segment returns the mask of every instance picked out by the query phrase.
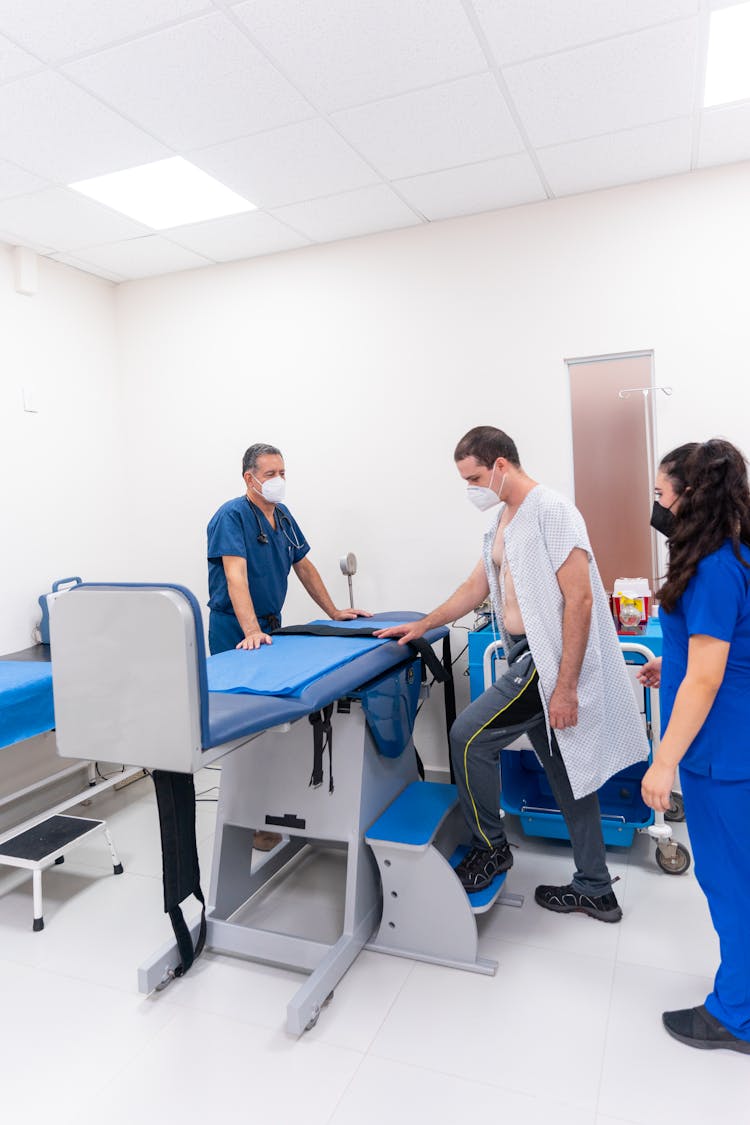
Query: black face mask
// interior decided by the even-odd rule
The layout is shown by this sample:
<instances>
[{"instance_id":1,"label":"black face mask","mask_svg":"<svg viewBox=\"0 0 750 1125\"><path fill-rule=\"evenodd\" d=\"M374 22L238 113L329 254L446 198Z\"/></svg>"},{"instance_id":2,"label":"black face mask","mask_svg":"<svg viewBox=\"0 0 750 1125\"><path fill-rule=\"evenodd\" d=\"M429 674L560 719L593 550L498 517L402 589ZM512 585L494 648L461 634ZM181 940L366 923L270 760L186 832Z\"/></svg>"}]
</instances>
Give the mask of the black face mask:
<instances>
[{"instance_id":1,"label":"black face mask","mask_svg":"<svg viewBox=\"0 0 750 1125\"><path fill-rule=\"evenodd\" d=\"M657 501L654 501L650 522L651 527L669 539L673 533L676 521L676 517L670 508L664 506Z\"/></svg>"}]
</instances>

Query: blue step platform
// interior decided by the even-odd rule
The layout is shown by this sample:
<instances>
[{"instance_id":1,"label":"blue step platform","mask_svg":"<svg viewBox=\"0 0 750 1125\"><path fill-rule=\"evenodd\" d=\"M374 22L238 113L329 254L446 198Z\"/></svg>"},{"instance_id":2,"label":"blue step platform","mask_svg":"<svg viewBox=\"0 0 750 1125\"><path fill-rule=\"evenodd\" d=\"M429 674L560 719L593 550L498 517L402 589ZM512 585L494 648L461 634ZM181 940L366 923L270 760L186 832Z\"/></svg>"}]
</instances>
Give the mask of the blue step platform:
<instances>
[{"instance_id":1,"label":"blue step platform","mask_svg":"<svg viewBox=\"0 0 750 1125\"><path fill-rule=\"evenodd\" d=\"M495 973L497 963L478 957L478 937L475 915L487 911L498 899L510 905L522 905L522 897L503 893L506 874L498 875L484 891L468 895L453 871L467 850L465 842L466 829L458 804L455 786L438 783L416 781L407 786L366 832L365 839L374 853L380 872L383 891L383 912L379 929L368 948L378 951L487 974Z\"/></svg>"}]
</instances>

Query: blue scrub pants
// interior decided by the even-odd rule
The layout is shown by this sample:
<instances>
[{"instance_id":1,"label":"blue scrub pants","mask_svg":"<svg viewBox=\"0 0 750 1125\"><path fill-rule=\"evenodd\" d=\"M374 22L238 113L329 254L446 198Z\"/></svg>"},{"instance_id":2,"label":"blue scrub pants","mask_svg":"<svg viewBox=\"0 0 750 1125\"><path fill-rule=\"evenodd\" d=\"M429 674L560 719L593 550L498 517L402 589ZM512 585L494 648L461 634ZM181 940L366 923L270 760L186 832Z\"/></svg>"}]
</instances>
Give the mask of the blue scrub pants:
<instances>
[{"instance_id":1,"label":"blue scrub pants","mask_svg":"<svg viewBox=\"0 0 750 1125\"><path fill-rule=\"evenodd\" d=\"M720 941L721 962L714 983L714 990L705 1000L706 1009L737 1037L750 1042L750 780L724 781L697 774L681 766L680 776L697 880L707 898L713 924Z\"/></svg>"}]
</instances>

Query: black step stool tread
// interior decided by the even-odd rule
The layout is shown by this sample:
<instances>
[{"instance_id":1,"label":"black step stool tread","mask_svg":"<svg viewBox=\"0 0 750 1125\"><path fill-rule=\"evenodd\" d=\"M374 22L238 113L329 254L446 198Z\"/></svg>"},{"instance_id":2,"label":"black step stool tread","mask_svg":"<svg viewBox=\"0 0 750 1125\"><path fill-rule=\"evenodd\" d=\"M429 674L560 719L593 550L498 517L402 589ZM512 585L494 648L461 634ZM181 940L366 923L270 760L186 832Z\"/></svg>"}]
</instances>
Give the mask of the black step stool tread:
<instances>
[{"instance_id":1,"label":"black step stool tread","mask_svg":"<svg viewBox=\"0 0 750 1125\"><path fill-rule=\"evenodd\" d=\"M103 822L98 820L56 815L11 838L0 844L0 862L3 856L31 861L41 861L47 856L69 845L83 835L100 826Z\"/></svg>"}]
</instances>

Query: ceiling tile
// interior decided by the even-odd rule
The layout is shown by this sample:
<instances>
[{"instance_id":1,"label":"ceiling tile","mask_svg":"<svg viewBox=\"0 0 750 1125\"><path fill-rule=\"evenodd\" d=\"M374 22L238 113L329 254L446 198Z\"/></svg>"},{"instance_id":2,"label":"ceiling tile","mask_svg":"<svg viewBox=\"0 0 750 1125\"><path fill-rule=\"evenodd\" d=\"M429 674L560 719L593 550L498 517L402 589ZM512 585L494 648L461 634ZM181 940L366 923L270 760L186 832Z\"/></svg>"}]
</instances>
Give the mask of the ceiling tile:
<instances>
[{"instance_id":1,"label":"ceiling tile","mask_svg":"<svg viewBox=\"0 0 750 1125\"><path fill-rule=\"evenodd\" d=\"M697 20L686 20L531 62L505 68L504 73L511 95L532 143L537 146L545 146L689 115L692 111L696 50Z\"/></svg>"},{"instance_id":2,"label":"ceiling tile","mask_svg":"<svg viewBox=\"0 0 750 1125\"><path fill-rule=\"evenodd\" d=\"M42 68L40 61L10 41L0 34L0 82L8 81Z\"/></svg>"},{"instance_id":3,"label":"ceiling tile","mask_svg":"<svg viewBox=\"0 0 750 1125\"><path fill-rule=\"evenodd\" d=\"M49 185L46 181L5 160L0 159L0 199L8 198L40 190Z\"/></svg>"},{"instance_id":4,"label":"ceiling tile","mask_svg":"<svg viewBox=\"0 0 750 1125\"><path fill-rule=\"evenodd\" d=\"M229 20L217 12L168 29L66 66L64 71L122 113L180 151L202 147L313 116L312 108Z\"/></svg>"},{"instance_id":5,"label":"ceiling tile","mask_svg":"<svg viewBox=\"0 0 750 1125\"><path fill-rule=\"evenodd\" d=\"M459 0L315 0L250 0L234 9L257 41L320 109L329 112L487 69L486 60Z\"/></svg>"},{"instance_id":6,"label":"ceiling tile","mask_svg":"<svg viewBox=\"0 0 750 1125\"><path fill-rule=\"evenodd\" d=\"M203 267L211 264L207 259L177 245L160 235L151 235L89 248L75 256L83 265L90 264L125 279L134 279Z\"/></svg>"},{"instance_id":7,"label":"ceiling tile","mask_svg":"<svg viewBox=\"0 0 750 1125\"><path fill-rule=\"evenodd\" d=\"M546 199L546 194L531 159L525 153L476 164L455 168L397 181L395 185L402 196L430 220L439 220L461 215L466 215Z\"/></svg>"},{"instance_id":8,"label":"ceiling tile","mask_svg":"<svg viewBox=\"0 0 750 1125\"><path fill-rule=\"evenodd\" d=\"M74 268L114 282L125 280L123 276L89 263L85 263L73 255L61 253L48 255L51 259Z\"/></svg>"},{"instance_id":9,"label":"ceiling tile","mask_svg":"<svg viewBox=\"0 0 750 1125\"><path fill-rule=\"evenodd\" d=\"M99 243L135 237L149 229L73 192L60 187L0 201L0 229L13 232L21 243L28 241L62 251Z\"/></svg>"},{"instance_id":10,"label":"ceiling tile","mask_svg":"<svg viewBox=\"0 0 750 1125\"><path fill-rule=\"evenodd\" d=\"M47 62L56 62L75 55L95 50L133 35L141 34L163 24L181 19L213 7L209 0L75 0L66 0L62 3L52 3L48 0L21 0L11 4L4 4L0 10L0 30Z\"/></svg>"},{"instance_id":11,"label":"ceiling tile","mask_svg":"<svg viewBox=\"0 0 750 1125\"><path fill-rule=\"evenodd\" d=\"M588 43L624 34L672 20L697 15L699 0L612 0L490 0L472 0L496 61L502 65L573 48Z\"/></svg>"},{"instance_id":12,"label":"ceiling tile","mask_svg":"<svg viewBox=\"0 0 750 1125\"><path fill-rule=\"evenodd\" d=\"M704 167L750 159L750 102L708 110L702 113L698 165Z\"/></svg>"},{"instance_id":13,"label":"ceiling tile","mask_svg":"<svg viewBox=\"0 0 750 1125\"><path fill-rule=\"evenodd\" d=\"M355 188L378 182L378 175L350 147L325 120L317 118L312 120L191 153L189 157L194 163L258 206L267 209Z\"/></svg>"},{"instance_id":14,"label":"ceiling tile","mask_svg":"<svg viewBox=\"0 0 750 1125\"><path fill-rule=\"evenodd\" d=\"M538 159L552 191L559 196L612 187L689 171L691 162L692 118L674 120L537 151Z\"/></svg>"},{"instance_id":15,"label":"ceiling tile","mask_svg":"<svg viewBox=\"0 0 750 1125\"><path fill-rule=\"evenodd\" d=\"M285 207L273 212L283 221L317 242L325 242L416 225L421 221L386 185L378 185L338 195Z\"/></svg>"},{"instance_id":16,"label":"ceiling tile","mask_svg":"<svg viewBox=\"0 0 750 1125\"><path fill-rule=\"evenodd\" d=\"M243 259L295 248L308 244L309 240L271 216L261 212L254 212L174 229L165 233L170 240L218 262Z\"/></svg>"},{"instance_id":17,"label":"ceiling tile","mask_svg":"<svg viewBox=\"0 0 750 1125\"><path fill-rule=\"evenodd\" d=\"M331 119L356 148L386 177L394 179L480 161L521 151L523 145L507 106L492 75L485 74L459 80L332 115Z\"/></svg>"},{"instance_id":18,"label":"ceiling tile","mask_svg":"<svg viewBox=\"0 0 750 1125\"><path fill-rule=\"evenodd\" d=\"M170 154L163 146L58 74L47 71L0 87L0 151L4 157L43 177L67 183L159 159Z\"/></svg>"}]
</instances>

